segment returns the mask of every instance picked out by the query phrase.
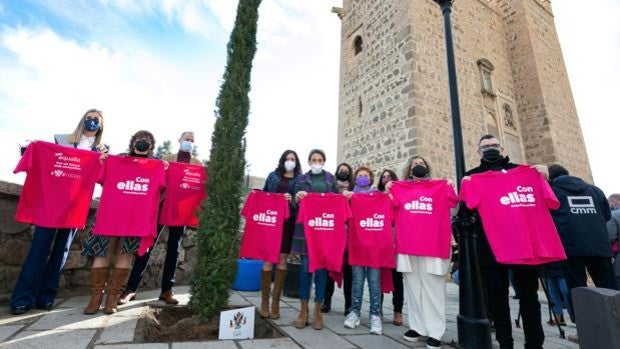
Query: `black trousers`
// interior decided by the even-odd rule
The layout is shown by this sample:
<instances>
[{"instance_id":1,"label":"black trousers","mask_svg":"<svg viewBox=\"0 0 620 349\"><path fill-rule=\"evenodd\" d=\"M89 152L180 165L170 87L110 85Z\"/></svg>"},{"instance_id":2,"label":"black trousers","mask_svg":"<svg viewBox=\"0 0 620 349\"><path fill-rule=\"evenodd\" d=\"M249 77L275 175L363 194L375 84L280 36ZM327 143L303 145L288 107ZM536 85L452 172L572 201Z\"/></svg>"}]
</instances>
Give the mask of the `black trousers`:
<instances>
[{"instance_id":1,"label":"black trousers","mask_svg":"<svg viewBox=\"0 0 620 349\"><path fill-rule=\"evenodd\" d=\"M578 287L587 287L587 279L586 270L590 275L596 287L616 289L615 278L610 257L569 256L565 262L565 275L568 289L570 295L572 289ZM568 298L572 306L573 305L572 296ZM574 313L569 315L574 319ZM574 310L574 306L570 308Z\"/></svg>"},{"instance_id":2,"label":"black trousers","mask_svg":"<svg viewBox=\"0 0 620 349\"><path fill-rule=\"evenodd\" d=\"M481 270L487 292L489 312L494 322L496 333L496 338L502 349L514 349L514 341L512 335L512 323L509 305L509 278L508 274L509 268L513 271L515 286L519 291L519 301L521 313L523 320L523 327L525 338L525 349L543 349L544 335L541 320L541 308L538 299L538 272L537 268L513 265L509 266L496 263L482 266Z\"/></svg>"},{"instance_id":3,"label":"black trousers","mask_svg":"<svg viewBox=\"0 0 620 349\"><path fill-rule=\"evenodd\" d=\"M179 249L185 229L184 226L173 226L168 227L169 231L166 253L162 274L161 287L162 292L170 291L175 283L175 274L178 262L179 254ZM151 250L150 250L142 256L136 256L134 262L126 287L127 290L136 291L145 272L149 262ZM157 225L158 233L156 243L159 239L159 235L161 234L163 226Z\"/></svg>"},{"instance_id":4,"label":"black trousers","mask_svg":"<svg viewBox=\"0 0 620 349\"><path fill-rule=\"evenodd\" d=\"M346 261L343 267L343 289L345 300L345 314L348 314L350 308L352 303L351 300L352 278L352 270L350 265ZM325 302L331 305L331 300L334 292L335 286L335 282L332 278L328 276L327 278L324 303Z\"/></svg>"},{"instance_id":5,"label":"black trousers","mask_svg":"<svg viewBox=\"0 0 620 349\"><path fill-rule=\"evenodd\" d=\"M403 275L394 268L391 270L392 274L393 285L394 289L392 293L392 302L395 313L402 313L402 310L404 302L404 292L403 279ZM381 309L382 307L384 298L384 294L381 292Z\"/></svg>"}]
</instances>

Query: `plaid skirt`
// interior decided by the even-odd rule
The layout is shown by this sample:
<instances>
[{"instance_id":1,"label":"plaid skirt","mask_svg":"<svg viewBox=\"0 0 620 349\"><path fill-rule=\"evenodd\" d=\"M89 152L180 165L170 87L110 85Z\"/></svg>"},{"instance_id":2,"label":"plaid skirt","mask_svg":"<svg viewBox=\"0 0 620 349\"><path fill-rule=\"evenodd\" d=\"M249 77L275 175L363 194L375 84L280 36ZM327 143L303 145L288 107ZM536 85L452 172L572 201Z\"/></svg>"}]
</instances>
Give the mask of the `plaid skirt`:
<instances>
[{"instance_id":1,"label":"plaid skirt","mask_svg":"<svg viewBox=\"0 0 620 349\"><path fill-rule=\"evenodd\" d=\"M140 237L112 237L96 235L92 235L92 229L88 229L86 236L83 242L83 248L81 254L90 257L104 257L108 256L108 249L112 239L119 239L117 246L120 244L120 253L133 253L137 252L140 244Z\"/></svg>"}]
</instances>

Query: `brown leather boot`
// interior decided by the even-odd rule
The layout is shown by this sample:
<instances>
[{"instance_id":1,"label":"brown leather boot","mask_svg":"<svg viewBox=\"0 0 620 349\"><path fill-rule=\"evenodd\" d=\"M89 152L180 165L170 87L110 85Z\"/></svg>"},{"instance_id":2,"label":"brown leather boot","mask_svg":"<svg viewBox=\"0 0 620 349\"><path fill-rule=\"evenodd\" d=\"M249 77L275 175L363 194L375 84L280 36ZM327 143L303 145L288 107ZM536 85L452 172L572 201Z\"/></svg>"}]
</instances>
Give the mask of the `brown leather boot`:
<instances>
[{"instance_id":1,"label":"brown leather boot","mask_svg":"<svg viewBox=\"0 0 620 349\"><path fill-rule=\"evenodd\" d=\"M99 311L103 297L105 287L108 276L109 267L102 267L100 268L91 268L90 273L90 289L91 297L88 303L83 312L85 314L91 315L95 314Z\"/></svg>"},{"instance_id":2,"label":"brown leather boot","mask_svg":"<svg viewBox=\"0 0 620 349\"><path fill-rule=\"evenodd\" d=\"M322 330L323 328L323 319L321 309L321 302L315 302L314 313L313 328L316 330Z\"/></svg>"},{"instance_id":3,"label":"brown leather boot","mask_svg":"<svg viewBox=\"0 0 620 349\"><path fill-rule=\"evenodd\" d=\"M277 269L276 270L273 293L272 300L271 311L270 318L276 320L280 318L280 309L279 305L282 289L286 278L287 270Z\"/></svg>"},{"instance_id":4,"label":"brown leather boot","mask_svg":"<svg viewBox=\"0 0 620 349\"><path fill-rule=\"evenodd\" d=\"M104 314L114 314L117 310L117 304L121 289L127 278L130 271L130 269L113 268L110 275L110 279L108 283L108 288L104 308Z\"/></svg>"},{"instance_id":5,"label":"brown leather boot","mask_svg":"<svg viewBox=\"0 0 620 349\"><path fill-rule=\"evenodd\" d=\"M176 305L180 302L174 297L174 294L171 289L167 291L164 291L160 293L160 295L158 299L161 300L165 301L166 304Z\"/></svg>"},{"instance_id":6,"label":"brown leather boot","mask_svg":"<svg viewBox=\"0 0 620 349\"><path fill-rule=\"evenodd\" d=\"M269 309L269 299L271 284L272 274L272 270L268 271L262 270L261 275L261 305L259 313L262 318L267 318L270 316Z\"/></svg>"},{"instance_id":7,"label":"brown leather boot","mask_svg":"<svg viewBox=\"0 0 620 349\"><path fill-rule=\"evenodd\" d=\"M294 326L299 329L303 329L307 326L309 311L308 306L308 302L307 300L303 301L302 299L301 304L301 309L299 314L297 318L294 322Z\"/></svg>"}]
</instances>

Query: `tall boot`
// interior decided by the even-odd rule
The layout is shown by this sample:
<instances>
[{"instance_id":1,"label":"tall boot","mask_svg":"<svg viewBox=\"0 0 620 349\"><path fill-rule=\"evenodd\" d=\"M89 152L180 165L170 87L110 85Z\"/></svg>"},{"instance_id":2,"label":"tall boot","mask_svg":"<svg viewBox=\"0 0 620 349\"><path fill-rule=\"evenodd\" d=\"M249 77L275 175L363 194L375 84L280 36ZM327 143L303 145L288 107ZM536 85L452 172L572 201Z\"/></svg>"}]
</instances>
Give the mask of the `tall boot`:
<instances>
[{"instance_id":1,"label":"tall boot","mask_svg":"<svg viewBox=\"0 0 620 349\"><path fill-rule=\"evenodd\" d=\"M90 273L90 289L91 297L88 303L83 312L85 314L91 315L95 314L99 311L103 297L105 287L108 276L108 272L109 268L107 267L95 268L91 268Z\"/></svg>"},{"instance_id":2,"label":"tall boot","mask_svg":"<svg viewBox=\"0 0 620 349\"><path fill-rule=\"evenodd\" d=\"M262 270L261 275L261 305L259 313L262 318L267 318L270 316L269 307L269 300L271 284L272 274L272 270L268 271Z\"/></svg>"},{"instance_id":3,"label":"tall boot","mask_svg":"<svg viewBox=\"0 0 620 349\"><path fill-rule=\"evenodd\" d=\"M308 305L308 301L306 300L302 300L301 303L301 307L300 312L297 318L294 322L294 326L299 329L304 329L307 325L309 312Z\"/></svg>"},{"instance_id":4,"label":"tall boot","mask_svg":"<svg viewBox=\"0 0 620 349\"><path fill-rule=\"evenodd\" d=\"M118 299L120 295L121 289L127 278L130 271L130 269L114 268L110 275L110 279L108 283L108 287L104 309L104 313L109 314L114 314L117 310L117 305Z\"/></svg>"},{"instance_id":5,"label":"tall boot","mask_svg":"<svg viewBox=\"0 0 620 349\"><path fill-rule=\"evenodd\" d=\"M313 328L316 330L322 330L323 328L323 318L321 310L321 302L315 302L314 313Z\"/></svg>"},{"instance_id":6,"label":"tall boot","mask_svg":"<svg viewBox=\"0 0 620 349\"><path fill-rule=\"evenodd\" d=\"M275 279L273 293L270 318L276 320L280 318L280 308L279 306L280 298L287 272L288 270L276 269Z\"/></svg>"}]
</instances>

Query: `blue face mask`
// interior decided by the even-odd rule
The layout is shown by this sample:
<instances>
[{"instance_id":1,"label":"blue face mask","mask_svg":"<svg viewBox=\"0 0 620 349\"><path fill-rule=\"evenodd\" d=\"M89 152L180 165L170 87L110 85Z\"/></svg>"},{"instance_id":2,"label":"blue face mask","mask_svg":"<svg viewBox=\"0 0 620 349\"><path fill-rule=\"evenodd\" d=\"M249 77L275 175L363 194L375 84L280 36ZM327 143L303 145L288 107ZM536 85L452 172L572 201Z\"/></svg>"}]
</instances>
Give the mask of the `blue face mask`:
<instances>
[{"instance_id":1,"label":"blue face mask","mask_svg":"<svg viewBox=\"0 0 620 349\"><path fill-rule=\"evenodd\" d=\"M183 140L180 144L180 149L185 152L191 152L193 148L193 144L191 141Z\"/></svg>"},{"instance_id":2,"label":"blue face mask","mask_svg":"<svg viewBox=\"0 0 620 349\"><path fill-rule=\"evenodd\" d=\"M100 128L100 124L98 120L96 119L90 119L90 118L84 120L84 126L86 130L90 132L94 132L98 130Z\"/></svg>"},{"instance_id":3,"label":"blue face mask","mask_svg":"<svg viewBox=\"0 0 620 349\"><path fill-rule=\"evenodd\" d=\"M365 176L361 176L356 178L356 184L360 186L361 187L366 187L370 185L370 178Z\"/></svg>"}]
</instances>

